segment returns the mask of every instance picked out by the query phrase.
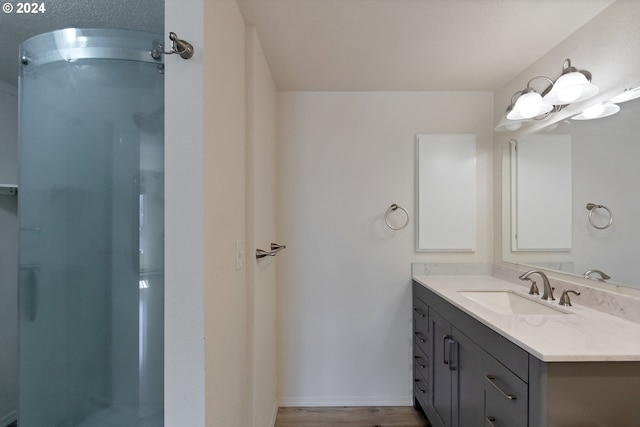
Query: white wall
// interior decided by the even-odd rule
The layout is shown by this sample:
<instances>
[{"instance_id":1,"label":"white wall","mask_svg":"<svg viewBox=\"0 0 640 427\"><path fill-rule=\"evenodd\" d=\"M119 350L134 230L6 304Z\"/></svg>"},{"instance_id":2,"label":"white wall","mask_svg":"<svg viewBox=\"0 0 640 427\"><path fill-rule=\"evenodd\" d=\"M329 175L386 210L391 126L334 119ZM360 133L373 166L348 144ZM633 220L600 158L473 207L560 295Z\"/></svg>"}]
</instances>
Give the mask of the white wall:
<instances>
[{"instance_id":1,"label":"white wall","mask_svg":"<svg viewBox=\"0 0 640 427\"><path fill-rule=\"evenodd\" d=\"M205 4L205 38L208 46L204 58L204 106L205 122L204 133L205 191L204 195L205 211L205 316L206 342L205 346L206 362L205 380L206 426L243 427L249 425L247 403L249 395L248 384L247 324L248 318L246 268L236 269L236 241L246 242L246 134L245 25L234 0L220 0Z\"/></svg>"},{"instance_id":2,"label":"white wall","mask_svg":"<svg viewBox=\"0 0 640 427\"><path fill-rule=\"evenodd\" d=\"M4 426L15 419L18 400L18 290L17 282L18 240L17 196L0 196L0 326L0 345L2 349L0 356L0 426ZM0 81L0 184L17 184L17 117L18 113L17 88Z\"/></svg>"},{"instance_id":3,"label":"white wall","mask_svg":"<svg viewBox=\"0 0 640 427\"><path fill-rule=\"evenodd\" d=\"M570 58L573 66L591 71L594 83L601 89L595 98L567 108L547 120L542 120L529 127L524 127L516 132L503 132L495 134L494 157L494 167L495 259L499 263L505 256L517 263L521 254L509 253L510 246L509 225L509 200L503 200L502 186L503 178L508 179L508 169L503 167L503 157L508 159L504 148L509 140L531 132L581 111L585 105L608 99L626 88L640 86L640 55L628 54L640 50L640 28L637 24L640 20L640 2L633 0L619 0L613 4L529 67L495 94L494 115L494 124L503 115L511 97L517 91L523 89L529 79L534 76L543 75L555 78L559 75L565 58ZM555 254L547 254L552 259Z\"/></svg>"},{"instance_id":4,"label":"white wall","mask_svg":"<svg viewBox=\"0 0 640 427\"><path fill-rule=\"evenodd\" d=\"M492 257L492 94L452 92L415 93L292 92L279 94L278 234L287 247L278 266L278 339L281 403L289 405L411 405L411 352L410 266L411 262L490 262ZM414 166L415 137L416 133L476 133L478 145L478 249L476 253L415 253ZM407 229L394 232L384 226L383 214L393 202L405 207L412 216Z\"/></svg>"},{"instance_id":5,"label":"white wall","mask_svg":"<svg viewBox=\"0 0 640 427\"><path fill-rule=\"evenodd\" d=\"M256 264L255 249L275 241L275 196L276 94L274 84L255 31L247 30L235 0L219 0L215 2L166 0L166 29L177 33L194 45L197 54L190 61L169 57L166 62L166 225L165 412L167 426L257 427L273 425L276 411L275 290L275 260ZM236 244L241 248L242 267L237 267Z\"/></svg>"},{"instance_id":6,"label":"white wall","mask_svg":"<svg viewBox=\"0 0 640 427\"><path fill-rule=\"evenodd\" d=\"M176 55L165 57L165 285L165 425L169 427L180 426L201 427L205 425L205 369L204 278L204 171L203 154L204 150L203 77L204 73L203 56L207 47L204 39L203 0L165 0L165 28L176 33L195 46L195 56L186 62Z\"/></svg>"},{"instance_id":7,"label":"white wall","mask_svg":"<svg viewBox=\"0 0 640 427\"><path fill-rule=\"evenodd\" d=\"M270 242L277 242L276 227L276 210L277 96L275 85L255 29L247 29L247 98L248 102L247 133L247 234L246 259L248 278L249 339L251 411L250 427L268 427L274 425L277 411L276 309L276 263L286 252L276 258L269 257L256 261L254 254L256 248L270 250Z\"/></svg>"}]
</instances>

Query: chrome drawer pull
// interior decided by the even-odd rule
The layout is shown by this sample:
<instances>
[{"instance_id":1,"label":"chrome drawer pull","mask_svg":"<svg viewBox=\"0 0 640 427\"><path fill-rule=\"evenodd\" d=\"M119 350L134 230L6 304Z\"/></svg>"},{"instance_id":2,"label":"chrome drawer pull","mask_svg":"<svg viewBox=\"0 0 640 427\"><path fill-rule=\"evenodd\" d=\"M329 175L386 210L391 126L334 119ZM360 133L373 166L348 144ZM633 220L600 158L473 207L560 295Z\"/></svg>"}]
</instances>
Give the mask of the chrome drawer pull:
<instances>
[{"instance_id":1,"label":"chrome drawer pull","mask_svg":"<svg viewBox=\"0 0 640 427\"><path fill-rule=\"evenodd\" d=\"M494 427L496 426L495 421L496 421L495 417L489 416L487 416L486 419L487 423L488 421L489 426Z\"/></svg>"},{"instance_id":2,"label":"chrome drawer pull","mask_svg":"<svg viewBox=\"0 0 640 427\"><path fill-rule=\"evenodd\" d=\"M422 393L426 393L426 390L425 390L421 388L420 387L419 383L422 382L418 379L414 379L414 381L418 390Z\"/></svg>"},{"instance_id":3,"label":"chrome drawer pull","mask_svg":"<svg viewBox=\"0 0 640 427\"><path fill-rule=\"evenodd\" d=\"M423 318L425 317L425 313L421 310L418 308L414 308L414 310L419 316Z\"/></svg>"},{"instance_id":4,"label":"chrome drawer pull","mask_svg":"<svg viewBox=\"0 0 640 427\"><path fill-rule=\"evenodd\" d=\"M419 356L414 356L414 358L417 363L419 367L423 369L427 367L427 365L419 361L423 359Z\"/></svg>"},{"instance_id":5,"label":"chrome drawer pull","mask_svg":"<svg viewBox=\"0 0 640 427\"><path fill-rule=\"evenodd\" d=\"M422 333L418 332L415 332L414 334L418 340L422 343L424 343L426 342L426 338L424 337Z\"/></svg>"},{"instance_id":6,"label":"chrome drawer pull","mask_svg":"<svg viewBox=\"0 0 640 427\"><path fill-rule=\"evenodd\" d=\"M510 400L515 400L517 399L515 395L509 393L505 393L494 381L496 376L492 375L487 375L486 377L487 381L489 381L504 397Z\"/></svg>"}]
</instances>

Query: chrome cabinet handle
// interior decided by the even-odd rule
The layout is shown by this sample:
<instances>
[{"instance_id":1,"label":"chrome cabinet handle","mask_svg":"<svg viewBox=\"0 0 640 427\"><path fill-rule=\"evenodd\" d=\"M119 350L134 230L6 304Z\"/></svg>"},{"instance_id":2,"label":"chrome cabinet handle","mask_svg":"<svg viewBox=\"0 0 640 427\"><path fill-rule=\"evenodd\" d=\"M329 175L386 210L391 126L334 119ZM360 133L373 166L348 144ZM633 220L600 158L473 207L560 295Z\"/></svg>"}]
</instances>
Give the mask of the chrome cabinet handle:
<instances>
[{"instance_id":1,"label":"chrome cabinet handle","mask_svg":"<svg viewBox=\"0 0 640 427\"><path fill-rule=\"evenodd\" d=\"M495 421L496 421L495 417L491 416L487 416L486 419L486 420L489 425L489 426L494 427L496 426Z\"/></svg>"},{"instance_id":2,"label":"chrome cabinet handle","mask_svg":"<svg viewBox=\"0 0 640 427\"><path fill-rule=\"evenodd\" d=\"M449 364L449 360L447 354L447 347L448 341L452 338L448 335L444 335L443 338L443 362L446 366L447 365Z\"/></svg>"},{"instance_id":3,"label":"chrome cabinet handle","mask_svg":"<svg viewBox=\"0 0 640 427\"><path fill-rule=\"evenodd\" d=\"M454 339L450 338L449 341L449 370L454 371L457 369L457 353L456 351L457 347L457 343Z\"/></svg>"},{"instance_id":4,"label":"chrome cabinet handle","mask_svg":"<svg viewBox=\"0 0 640 427\"><path fill-rule=\"evenodd\" d=\"M416 312L420 317L424 318L426 316L424 312L418 308L414 308L414 312Z\"/></svg>"},{"instance_id":5,"label":"chrome cabinet handle","mask_svg":"<svg viewBox=\"0 0 640 427\"><path fill-rule=\"evenodd\" d=\"M418 379L414 379L414 381L416 385L418 390L422 393L426 393L426 390L422 389L420 386L421 380Z\"/></svg>"},{"instance_id":6,"label":"chrome cabinet handle","mask_svg":"<svg viewBox=\"0 0 640 427\"><path fill-rule=\"evenodd\" d=\"M487 382L488 380L491 385L492 385L506 398L510 400L516 400L517 398L516 396L510 393L507 393L504 391L496 384L494 380L496 379L494 375L486 375Z\"/></svg>"},{"instance_id":7,"label":"chrome cabinet handle","mask_svg":"<svg viewBox=\"0 0 640 427\"><path fill-rule=\"evenodd\" d=\"M427 365L423 363L419 362L423 359L419 356L414 356L414 358L419 367L423 369L427 367Z\"/></svg>"},{"instance_id":8,"label":"chrome cabinet handle","mask_svg":"<svg viewBox=\"0 0 640 427\"><path fill-rule=\"evenodd\" d=\"M415 332L414 334L417 339L422 343L425 343L426 341L426 339L423 334L419 332Z\"/></svg>"},{"instance_id":9,"label":"chrome cabinet handle","mask_svg":"<svg viewBox=\"0 0 640 427\"><path fill-rule=\"evenodd\" d=\"M456 367L452 356L454 352L455 346L457 344L455 340L449 335L445 335L443 338L443 363L449 366L449 370L453 371L456 370ZM447 353L447 346L448 348L448 356Z\"/></svg>"}]
</instances>

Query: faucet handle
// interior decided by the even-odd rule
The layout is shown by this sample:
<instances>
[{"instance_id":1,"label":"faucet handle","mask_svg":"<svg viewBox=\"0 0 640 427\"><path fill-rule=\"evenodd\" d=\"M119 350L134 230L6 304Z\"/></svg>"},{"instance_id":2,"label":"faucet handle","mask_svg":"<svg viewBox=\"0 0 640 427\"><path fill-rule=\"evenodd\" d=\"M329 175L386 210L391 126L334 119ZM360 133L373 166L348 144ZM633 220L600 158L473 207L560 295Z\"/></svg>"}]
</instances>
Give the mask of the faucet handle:
<instances>
[{"instance_id":1,"label":"faucet handle","mask_svg":"<svg viewBox=\"0 0 640 427\"><path fill-rule=\"evenodd\" d=\"M580 294L581 293L573 290L564 290L562 293L559 303L560 305L567 306L572 306L569 295L567 294L572 293L579 296Z\"/></svg>"},{"instance_id":2,"label":"faucet handle","mask_svg":"<svg viewBox=\"0 0 640 427\"><path fill-rule=\"evenodd\" d=\"M529 295L539 295L539 290L535 281L530 278L522 279L522 280L526 280L531 282L530 290L529 291Z\"/></svg>"}]
</instances>

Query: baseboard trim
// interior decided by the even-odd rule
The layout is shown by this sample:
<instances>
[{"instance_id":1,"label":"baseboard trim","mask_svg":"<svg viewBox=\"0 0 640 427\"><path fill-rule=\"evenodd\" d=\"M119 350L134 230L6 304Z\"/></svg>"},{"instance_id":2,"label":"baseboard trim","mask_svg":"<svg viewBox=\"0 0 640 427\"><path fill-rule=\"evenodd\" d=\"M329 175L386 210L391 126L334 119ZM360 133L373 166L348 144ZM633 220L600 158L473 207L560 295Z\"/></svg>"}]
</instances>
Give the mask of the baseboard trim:
<instances>
[{"instance_id":1,"label":"baseboard trim","mask_svg":"<svg viewBox=\"0 0 640 427\"><path fill-rule=\"evenodd\" d=\"M354 396L332 397L302 397L282 396L278 398L279 406L286 407L328 407L351 406L413 406L413 397L408 395L406 396Z\"/></svg>"},{"instance_id":2,"label":"baseboard trim","mask_svg":"<svg viewBox=\"0 0 640 427\"><path fill-rule=\"evenodd\" d=\"M10 424L17 420L17 411L13 411L0 418L0 427L6 427Z\"/></svg>"},{"instance_id":3,"label":"baseboard trim","mask_svg":"<svg viewBox=\"0 0 640 427\"><path fill-rule=\"evenodd\" d=\"M272 414L271 420L270 427L275 427L276 420L278 412L279 405L278 402L275 402Z\"/></svg>"}]
</instances>

